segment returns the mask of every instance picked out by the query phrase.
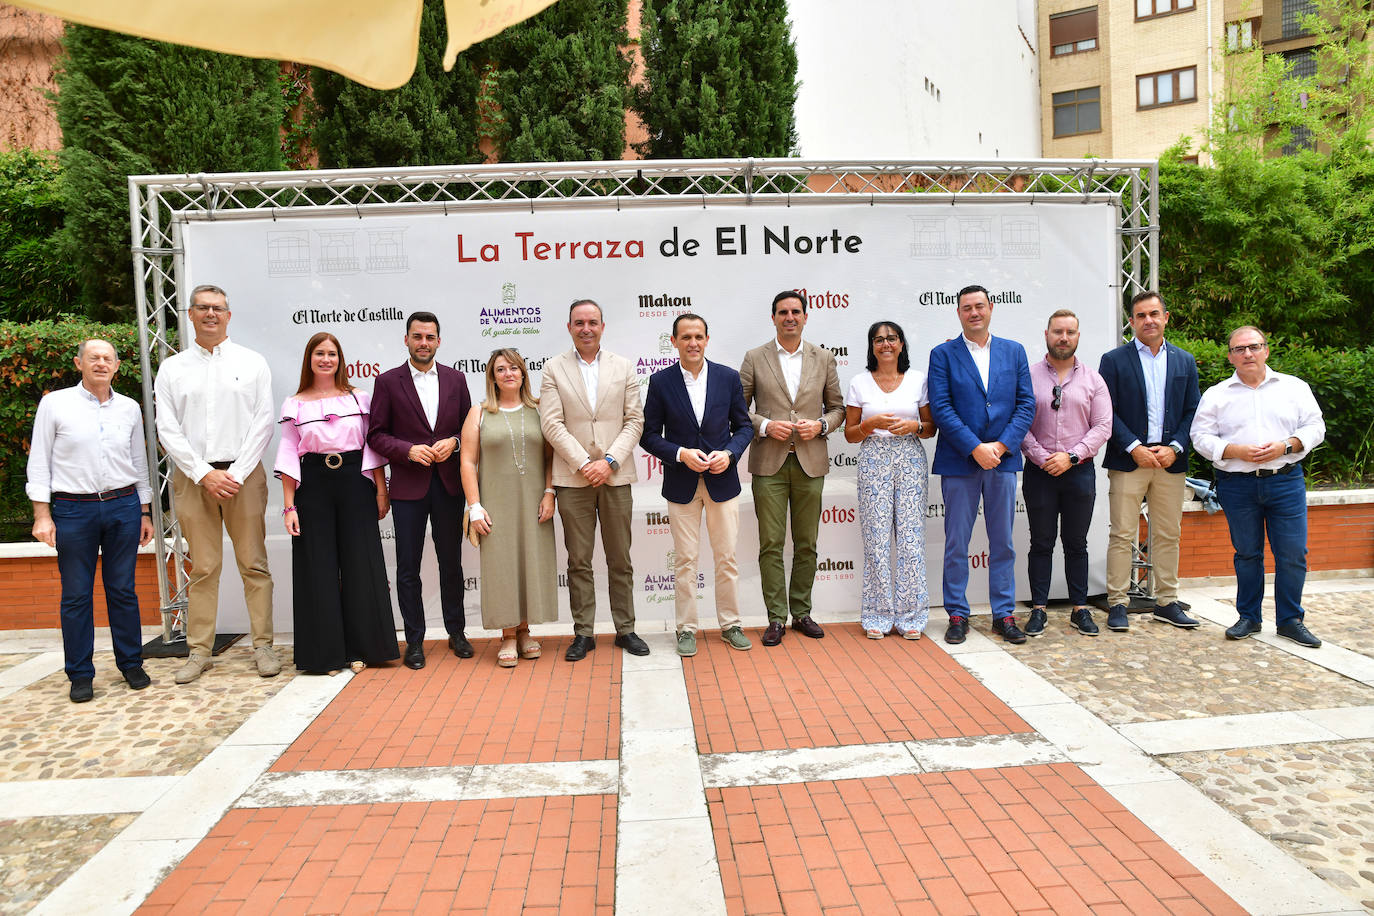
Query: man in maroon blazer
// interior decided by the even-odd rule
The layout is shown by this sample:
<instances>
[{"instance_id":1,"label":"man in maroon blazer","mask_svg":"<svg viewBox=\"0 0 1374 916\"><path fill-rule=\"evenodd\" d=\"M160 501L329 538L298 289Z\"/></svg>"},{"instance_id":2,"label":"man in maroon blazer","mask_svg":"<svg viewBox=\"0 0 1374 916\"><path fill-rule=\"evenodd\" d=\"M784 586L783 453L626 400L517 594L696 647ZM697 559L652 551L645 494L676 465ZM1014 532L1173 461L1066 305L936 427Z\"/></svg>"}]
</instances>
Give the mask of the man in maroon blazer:
<instances>
[{"instance_id":1,"label":"man in maroon blazer","mask_svg":"<svg viewBox=\"0 0 1374 916\"><path fill-rule=\"evenodd\" d=\"M426 523L430 524L439 567L442 614L450 647L458 658L472 658L474 650L465 636L464 591L460 534L463 501L458 468L459 432L472 403L464 373L435 362L440 343L438 318L431 312L415 312L407 318L405 344L410 355L409 361L379 376L373 392L368 445L390 461L389 490L394 520L398 602L404 623L407 646L403 659L406 666L415 670L424 667L423 641L426 629L420 575Z\"/></svg>"}]
</instances>

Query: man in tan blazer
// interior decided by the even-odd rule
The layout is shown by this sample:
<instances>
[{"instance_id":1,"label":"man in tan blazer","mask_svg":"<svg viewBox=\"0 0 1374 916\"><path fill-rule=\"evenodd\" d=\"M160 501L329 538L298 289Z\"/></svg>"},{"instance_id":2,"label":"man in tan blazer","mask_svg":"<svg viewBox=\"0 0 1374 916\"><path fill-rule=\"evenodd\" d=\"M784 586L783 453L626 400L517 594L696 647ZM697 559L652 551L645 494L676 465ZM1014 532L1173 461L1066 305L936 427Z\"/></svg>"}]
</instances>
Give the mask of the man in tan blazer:
<instances>
[{"instance_id":1,"label":"man in tan blazer","mask_svg":"<svg viewBox=\"0 0 1374 916\"><path fill-rule=\"evenodd\" d=\"M639 387L631 362L601 349L600 342L605 326L600 306L590 299L573 302L567 326L575 347L550 359L543 369L539 410L543 435L554 451L553 481L563 525L568 561L569 596L576 634L564 657L570 661L581 660L595 646L594 625L596 606L592 565L595 534L598 517L608 568L608 586L616 645L635 655L648 655L649 647L634 633L633 574L630 554L632 501L630 484L637 480L632 453L644 426Z\"/></svg>"},{"instance_id":2,"label":"man in tan blazer","mask_svg":"<svg viewBox=\"0 0 1374 916\"><path fill-rule=\"evenodd\" d=\"M821 638L824 630L811 617L823 480L830 466L826 437L831 430L843 428L844 406L833 353L801 340L808 309L804 293L790 290L777 293L771 306L777 338L746 353L740 372L745 402L752 402L750 418L757 435L749 451L749 467L759 531L759 562L762 592L770 621L761 642L767 647L781 643L790 611L793 628L810 637ZM794 551L789 589L784 573L783 552L789 508Z\"/></svg>"}]
</instances>

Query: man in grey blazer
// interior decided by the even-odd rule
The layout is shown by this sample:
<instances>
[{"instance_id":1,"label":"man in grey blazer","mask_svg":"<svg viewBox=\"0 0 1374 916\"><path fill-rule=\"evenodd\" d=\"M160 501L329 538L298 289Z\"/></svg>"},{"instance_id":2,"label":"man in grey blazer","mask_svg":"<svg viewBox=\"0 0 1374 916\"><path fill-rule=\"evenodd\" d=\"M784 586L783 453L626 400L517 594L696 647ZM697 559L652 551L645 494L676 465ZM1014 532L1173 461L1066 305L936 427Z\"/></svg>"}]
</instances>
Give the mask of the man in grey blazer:
<instances>
[{"instance_id":1,"label":"man in grey blazer","mask_svg":"<svg viewBox=\"0 0 1374 916\"><path fill-rule=\"evenodd\" d=\"M616 645L635 655L648 655L649 647L634 633L633 574L630 552L632 501L630 485L638 478L631 455L644 426L639 387L632 363L599 347L605 326L600 305L589 299L579 299L571 305L567 326L575 347L550 359L543 370L539 410L543 435L554 451L553 479L568 558L569 599L576 633L564 657L571 662L581 660L595 647L594 624L596 607L592 559L598 518L608 569L608 585Z\"/></svg>"},{"instance_id":2,"label":"man in grey blazer","mask_svg":"<svg viewBox=\"0 0 1374 916\"><path fill-rule=\"evenodd\" d=\"M807 317L805 293L788 289L775 295L771 308L776 338L746 353L740 372L745 403L752 403L750 419L757 436L749 451L749 467L759 531L759 563L763 597L770 621L761 641L767 647L781 643L790 612L793 628L811 638L822 638L823 630L811 617L823 480L830 466L826 436L843 425L844 407L834 355L801 339ZM784 571L783 552L789 509L794 553L789 587Z\"/></svg>"}]
</instances>

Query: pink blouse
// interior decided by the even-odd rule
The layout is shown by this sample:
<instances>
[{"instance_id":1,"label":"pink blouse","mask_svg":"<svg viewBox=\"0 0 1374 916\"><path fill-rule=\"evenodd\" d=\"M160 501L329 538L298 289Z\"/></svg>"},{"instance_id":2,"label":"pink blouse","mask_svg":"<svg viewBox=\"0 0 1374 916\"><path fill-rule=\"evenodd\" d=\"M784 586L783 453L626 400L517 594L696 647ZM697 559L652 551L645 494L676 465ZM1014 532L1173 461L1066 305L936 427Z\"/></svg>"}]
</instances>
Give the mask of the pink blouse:
<instances>
[{"instance_id":1,"label":"pink blouse","mask_svg":"<svg viewBox=\"0 0 1374 916\"><path fill-rule=\"evenodd\" d=\"M362 474L371 477L371 471L386 464L385 459L366 445L370 407L370 394L362 390L356 390L351 394L315 400L302 400L293 395L284 400L281 412L281 437L274 466L276 477L287 476L300 483L300 455L312 453L321 454L362 450Z\"/></svg>"}]
</instances>

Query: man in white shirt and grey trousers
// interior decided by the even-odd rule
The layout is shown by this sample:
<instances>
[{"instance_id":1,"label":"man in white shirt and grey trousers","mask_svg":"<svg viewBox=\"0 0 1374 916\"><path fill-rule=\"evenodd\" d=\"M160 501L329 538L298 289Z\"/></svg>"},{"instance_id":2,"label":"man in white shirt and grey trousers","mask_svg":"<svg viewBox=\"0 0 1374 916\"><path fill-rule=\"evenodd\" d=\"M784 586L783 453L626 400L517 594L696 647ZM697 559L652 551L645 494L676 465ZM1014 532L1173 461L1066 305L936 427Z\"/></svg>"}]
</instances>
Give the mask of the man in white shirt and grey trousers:
<instances>
[{"instance_id":1,"label":"man in white shirt and grey trousers","mask_svg":"<svg viewBox=\"0 0 1374 916\"><path fill-rule=\"evenodd\" d=\"M191 683L212 666L224 530L229 534L245 592L257 670L262 677L276 676L282 667L273 649L272 586L265 543L266 473L261 462L272 436L273 408L269 367L262 356L227 339L231 311L225 290L207 283L192 290L189 313L196 337L192 345L161 363L155 383L156 426L160 443L174 463L173 484L177 517L192 554L187 619L188 660L175 676L177 684Z\"/></svg>"}]
</instances>

